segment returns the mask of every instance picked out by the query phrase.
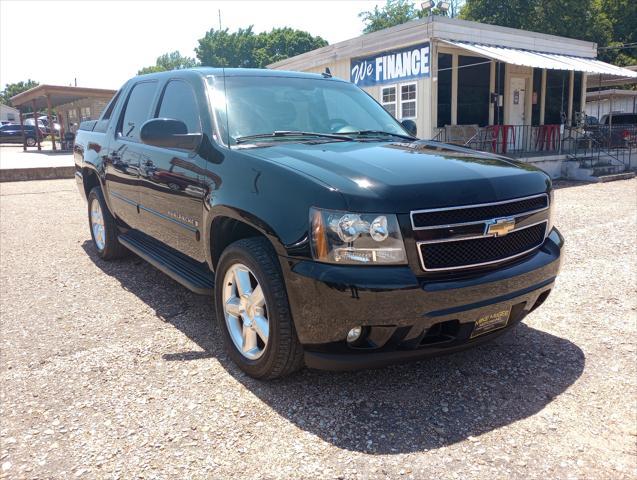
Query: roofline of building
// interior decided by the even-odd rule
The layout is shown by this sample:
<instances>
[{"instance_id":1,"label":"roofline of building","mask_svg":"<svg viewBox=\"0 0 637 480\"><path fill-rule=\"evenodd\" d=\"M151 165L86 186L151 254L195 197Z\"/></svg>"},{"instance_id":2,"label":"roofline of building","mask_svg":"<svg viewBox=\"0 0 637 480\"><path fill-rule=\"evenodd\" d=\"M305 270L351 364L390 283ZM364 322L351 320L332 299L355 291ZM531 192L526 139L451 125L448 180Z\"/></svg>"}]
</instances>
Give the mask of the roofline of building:
<instances>
[{"instance_id":1,"label":"roofline of building","mask_svg":"<svg viewBox=\"0 0 637 480\"><path fill-rule=\"evenodd\" d=\"M605 90L595 91L590 91L586 93L586 101L594 101L600 99L606 99L612 96L615 97L637 97L637 90L610 89Z\"/></svg>"},{"instance_id":2,"label":"roofline of building","mask_svg":"<svg viewBox=\"0 0 637 480\"><path fill-rule=\"evenodd\" d=\"M432 15L424 18L407 22L396 26L343 41L270 64L267 68L288 68L293 69L295 64L306 66L310 63L317 66L347 58L369 55L387 49L387 36L396 41L394 47L417 43L426 39L442 39L474 42L479 43L493 43L481 38L483 33L497 33L510 36L518 41L503 46L514 48L522 48L520 38L525 37L530 40L526 49L553 53L564 54L565 47L569 46L578 51L583 58L596 58L597 43L547 34L471 21ZM539 44L544 48L530 48Z\"/></svg>"},{"instance_id":3,"label":"roofline of building","mask_svg":"<svg viewBox=\"0 0 637 480\"><path fill-rule=\"evenodd\" d=\"M64 86L60 86L43 84L32 88L26 91L11 97L11 103L15 106L19 106L24 105L33 100L50 95L75 95L81 98L94 98L111 97L116 94L116 90L80 87Z\"/></svg>"}]
</instances>

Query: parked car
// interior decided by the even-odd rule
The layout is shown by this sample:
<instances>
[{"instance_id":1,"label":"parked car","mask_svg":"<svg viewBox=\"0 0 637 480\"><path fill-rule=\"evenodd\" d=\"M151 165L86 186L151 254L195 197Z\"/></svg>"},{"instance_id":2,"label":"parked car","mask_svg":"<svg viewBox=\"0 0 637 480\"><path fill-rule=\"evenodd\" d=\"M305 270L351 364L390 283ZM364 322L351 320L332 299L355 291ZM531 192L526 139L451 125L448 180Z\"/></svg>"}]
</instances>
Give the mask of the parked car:
<instances>
[{"instance_id":1,"label":"parked car","mask_svg":"<svg viewBox=\"0 0 637 480\"><path fill-rule=\"evenodd\" d=\"M600 124L603 125L610 125L612 122L612 125L637 125L637 113L613 113L609 114L606 114L601 117Z\"/></svg>"},{"instance_id":2,"label":"parked car","mask_svg":"<svg viewBox=\"0 0 637 480\"><path fill-rule=\"evenodd\" d=\"M46 135L50 135L53 131L49 125L48 119L40 117L37 121L39 127L41 131L43 131ZM34 126L36 121L32 118L29 118L24 121L24 125ZM53 127L57 135L59 135L60 129L60 125L55 122Z\"/></svg>"},{"instance_id":3,"label":"parked car","mask_svg":"<svg viewBox=\"0 0 637 480\"><path fill-rule=\"evenodd\" d=\"M628 113L612 112L601 117L599 126L600 134L604 139L607 145L614 147L622 147L629 143L633 144L637 143L637 113Z\"/></svg>"},{"instance_id":4,"label":"parked car","mask_svg":"<svg viewBox=\"0 0 637 480\"><path fill-rule=\"evenodd\" d=\"M549 175L535 168L500 156L436 142L416 140L414 121L398 122L371 97L351 83L322 75L266 70L202 68L145 75L128 80L97 120L81 123L73 150L79 191L88 201L88 222L96 253L103 261L122 257L130 250L194 292L215 297L217 328L231 357L249 376L275 379L303 366L331 369L372 367L465 349L483 343L508 330L545 301L553 287L560 266L563 238L553 224L553 194Z\"/></svg>"},{"instance_id":5,"label":"parked car","mask_svg":"<svg viewBox=\"0 0 637 480\"><path fill-rule=\"evenodd\" d=\"M24 128L25 135L23 137L21 126L18 124L8 124L0 126L0 143L17 143L21 144L25 143L26 138L26 145L31 147L36 145L37 141L37 133L33 125L25 125ZM42 131L40 131L40 139L46 134Z\"/></svg>"},{"instance_id":6,"label":"parked car","mask_svg":"<svg viewBox=\"0 0 637 480\"><path fill-rule=\"evenodd\" d=\"M38 118L38 122L42 124L47 132L49 134L50 134L52 130L49 124L49 121L47 116L41 116L39 117ZM53 130L59 135L61 128L60 124L58 123L57 122L57 117L53 116L52 118L53 124Z\"/></svg>"}]
</instances>

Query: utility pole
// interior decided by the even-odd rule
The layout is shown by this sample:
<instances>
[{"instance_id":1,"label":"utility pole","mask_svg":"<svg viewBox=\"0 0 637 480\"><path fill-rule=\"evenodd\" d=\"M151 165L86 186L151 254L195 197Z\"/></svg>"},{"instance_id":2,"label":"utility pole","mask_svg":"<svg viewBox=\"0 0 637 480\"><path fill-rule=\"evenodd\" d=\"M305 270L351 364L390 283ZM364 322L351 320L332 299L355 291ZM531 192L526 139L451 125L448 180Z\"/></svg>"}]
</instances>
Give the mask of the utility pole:
<instances>
[{"instance_id":1,"label":"utility pole","mask_svg":"<svg viewBox=\"0 0 637 480\"><path fill-rule=\"evenodd\" d=\"M221 15L221 11L219 8L218 12L219 22L219 30L223 29L222 28Z\"/></svg>"}]
</instances>

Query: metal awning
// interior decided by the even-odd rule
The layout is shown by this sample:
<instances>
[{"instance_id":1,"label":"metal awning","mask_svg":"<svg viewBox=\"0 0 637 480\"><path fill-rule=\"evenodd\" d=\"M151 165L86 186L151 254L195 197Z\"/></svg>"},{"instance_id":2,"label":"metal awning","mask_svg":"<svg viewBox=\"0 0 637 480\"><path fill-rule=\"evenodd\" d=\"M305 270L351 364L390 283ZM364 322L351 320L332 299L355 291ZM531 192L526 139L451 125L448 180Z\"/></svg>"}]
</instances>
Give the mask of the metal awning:
<instances>
[{"instance_id":1,"label":"metal awning","mask_svg":"<svg viewBox=\"0 0 637 480\"><path fill-rule=\"evenodd\" d=\"M577 57L557 54L502 47L498 46L456 41L440 40L446 43L498 61L516 65L538 68L577 71L593 74L601 74L631 78L637 77L637 72L606 63L592 58Z\"/></svg>"},{"instance_id":2,"label":"metal awning","mask_svg":"<svg viewBox=\"0 0 637 480\"><path fill-rule=\"evenodd\" d=\"M19 108L23 106L34 107L39 110L49 106L53 108L60 105L87 98L96 98L108 101L115 95L116 91L114 90L90 88L65 86L44 85L40 85L16 95L11 98L12 105Z\"/></svg>"}]
</instances>

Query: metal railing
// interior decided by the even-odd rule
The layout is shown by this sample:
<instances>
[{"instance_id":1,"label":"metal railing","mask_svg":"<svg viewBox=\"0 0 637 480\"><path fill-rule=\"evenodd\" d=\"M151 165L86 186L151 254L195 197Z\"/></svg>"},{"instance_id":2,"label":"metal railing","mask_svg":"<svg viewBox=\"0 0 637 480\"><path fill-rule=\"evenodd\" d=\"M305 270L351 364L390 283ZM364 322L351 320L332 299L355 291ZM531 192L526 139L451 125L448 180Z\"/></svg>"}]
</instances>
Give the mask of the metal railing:
<instances>
[{"instance_id":1,"label":"metal railing","mask_svg":"<svg viewBox=\"0 0 637 480\"><path fill-rule=\"evenodd\" d=\"M438 130L432 140L461 145L476 150L501 154L516 158L522 158L563 155L572 160L578 160L585 167L594 168L598 166L613 166L624 170L629 167L633 149L637 148L637 125L602 125L574 127L556 124L535 126L527 125L498 125L483 127L475 125L463 125L447 126Z\"/></svg>"}]
</instances>

